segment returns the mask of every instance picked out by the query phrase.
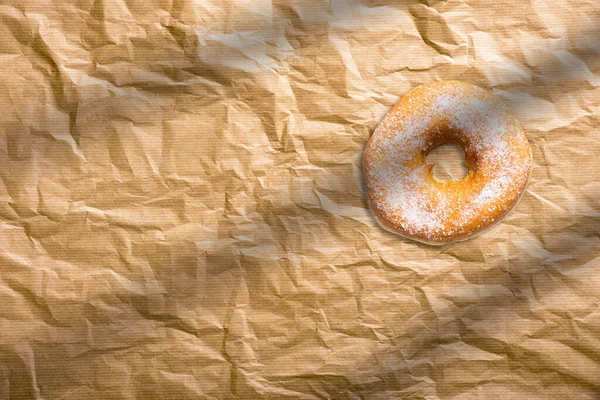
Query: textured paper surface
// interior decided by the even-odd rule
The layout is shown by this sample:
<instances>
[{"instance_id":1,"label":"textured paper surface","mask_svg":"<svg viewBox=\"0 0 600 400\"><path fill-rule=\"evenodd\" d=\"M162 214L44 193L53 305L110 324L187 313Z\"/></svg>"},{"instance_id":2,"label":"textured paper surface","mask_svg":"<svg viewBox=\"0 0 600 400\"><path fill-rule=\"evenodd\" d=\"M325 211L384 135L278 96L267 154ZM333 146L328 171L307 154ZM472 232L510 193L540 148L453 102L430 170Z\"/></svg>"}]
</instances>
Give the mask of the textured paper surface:
<instances>
[{"instance_id":1,"label":"textured paper surface","mask_svg":"<svg viewBox=\"0 0 600 400\"><path fill-rule=\"evenodd\" d=\"M23 1L3 0L0 9L0 399L318 399L594 399L600 397L600 188L598 116L600 112L599 32L600 6L592 1L394 1L142 0ZM437 248L409 242L380 229L367 210L361 176L362 149L379 121L401 96L415 86L441 79L463 80L492 91L506 101L522 122L533 150L535 165L530 186L518 208L501 224L473 241Z\"/></svg>"}]
</instances>

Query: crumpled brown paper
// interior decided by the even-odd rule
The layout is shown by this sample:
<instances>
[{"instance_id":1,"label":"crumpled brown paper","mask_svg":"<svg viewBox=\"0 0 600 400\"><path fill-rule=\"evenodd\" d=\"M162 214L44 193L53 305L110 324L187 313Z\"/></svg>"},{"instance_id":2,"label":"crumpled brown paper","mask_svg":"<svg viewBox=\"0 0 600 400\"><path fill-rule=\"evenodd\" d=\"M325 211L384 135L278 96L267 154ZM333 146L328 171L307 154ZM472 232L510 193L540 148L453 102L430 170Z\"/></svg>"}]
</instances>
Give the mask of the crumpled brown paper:
<instances>
[{"instance_id":1,"label":"crumpled brown paper","mask_svg":"<svg viewBox=\"0 0 600 400\"><path fill-rule=\"evenodd\" d=\"M31 1L5 0L0 3L0 399L360 399L591 399L600 397L600 176L599 97L600 6L594 2L557 1L311 0L159 0ZM361 172L362 149L379 121L401 96L415 86L441 79L463 80L496 92L517 114L533 147L535 166L530 186L518 208L501 224L474 240L438 248L412 243L379 228L366 207Z\"/></svg>"}]
</instances>

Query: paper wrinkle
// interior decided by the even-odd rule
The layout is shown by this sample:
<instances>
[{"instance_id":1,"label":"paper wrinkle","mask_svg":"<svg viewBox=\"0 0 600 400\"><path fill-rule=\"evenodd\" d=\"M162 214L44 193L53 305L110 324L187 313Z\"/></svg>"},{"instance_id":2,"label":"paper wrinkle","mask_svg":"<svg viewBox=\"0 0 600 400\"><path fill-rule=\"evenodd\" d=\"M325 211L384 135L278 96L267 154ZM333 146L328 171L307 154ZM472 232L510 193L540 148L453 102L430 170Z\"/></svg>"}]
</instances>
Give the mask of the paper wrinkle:
<instances>
[{"instance_id":1,"label":"paper wrinkle","mask_svg":"<svg viewBox=\"0 0 600 400\"><path fill-rule=\"evenodd\" d=\"M531 3L383 0L259 0L150 2L115 1L77 3L8 0L0 8L0 317L0 399L268 398L351 398L506 399L596 398L600 391L598 285L600 210L597 127L600 47L596 4L537 0ZM528 192L506 221L472 241L436 248L407 241L381 229L367 208L362 177L362 152L375 127L398 98L416 86L442 79L462 80L495 92L515 112L531 143L535 164Z\"/></svg>"}]
</instances>

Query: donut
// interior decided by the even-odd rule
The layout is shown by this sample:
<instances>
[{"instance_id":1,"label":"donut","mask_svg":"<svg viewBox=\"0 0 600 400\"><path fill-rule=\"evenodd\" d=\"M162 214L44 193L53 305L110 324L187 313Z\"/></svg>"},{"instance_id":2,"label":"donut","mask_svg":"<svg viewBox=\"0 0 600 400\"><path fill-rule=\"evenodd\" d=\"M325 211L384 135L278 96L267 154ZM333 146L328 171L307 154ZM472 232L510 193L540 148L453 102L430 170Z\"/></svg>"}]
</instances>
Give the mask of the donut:
<instances>
[{"instance_id":1,"label":"donut","mask_svg":"<svg viewBox=\"0 0 600 400\"><path fill-rule=\"evenodd\" d=\"M383 118L368 141L363 156L363 171L369 207L377 222L385 229L415 241L436 245L469 239L499 223L519 201L527 186L532 167L531 149L521 126L505 105L489 92L476 86L458 81L441 81L416 87L402 97ZM433 148L446 143L456 143L464 149L468 174L458 181L439 181L432 174L433 165L426 162L426 156Z\"/></svg>"}]
</instances>

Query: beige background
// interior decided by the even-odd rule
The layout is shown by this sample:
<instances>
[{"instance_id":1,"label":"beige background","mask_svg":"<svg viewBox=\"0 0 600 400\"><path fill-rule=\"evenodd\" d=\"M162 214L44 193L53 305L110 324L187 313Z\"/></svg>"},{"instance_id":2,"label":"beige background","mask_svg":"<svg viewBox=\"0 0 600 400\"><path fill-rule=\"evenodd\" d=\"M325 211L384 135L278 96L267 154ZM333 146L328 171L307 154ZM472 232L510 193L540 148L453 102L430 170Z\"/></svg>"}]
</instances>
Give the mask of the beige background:
<instances>
[{"instance_id":1,"label":"beige background","mask_svg":"<svg viewBox=\"0 0 600 400\"><path fill-rule=\"evenodd\" d=\"M600 5L595 1L416 1L143 0L1 1L0 11L0 399L319 399L592 399L600 397L600 174L599 169L600 57ZM533 148L535 164L531 184L520 205L501 225L474 240L437 249L409 242L380 229L367 210L362 186L361 155L367 140L386 111L411 87L441 79L461 79L496 92L518 114Z\"/></svg>"}]
</instances>

